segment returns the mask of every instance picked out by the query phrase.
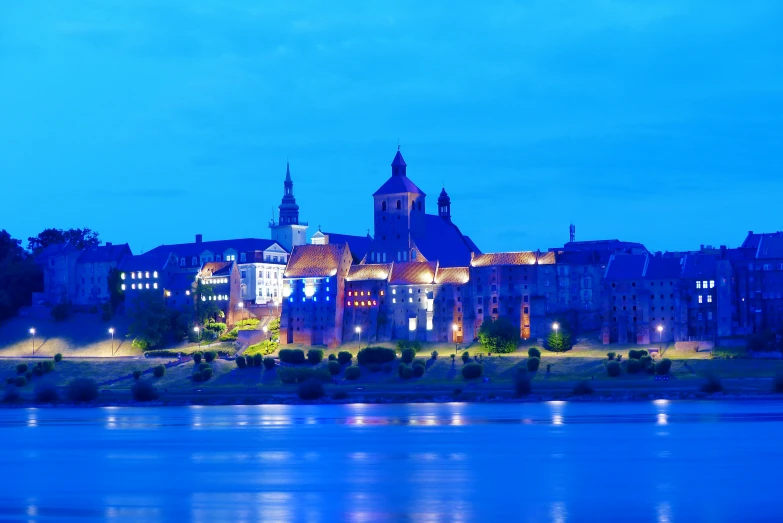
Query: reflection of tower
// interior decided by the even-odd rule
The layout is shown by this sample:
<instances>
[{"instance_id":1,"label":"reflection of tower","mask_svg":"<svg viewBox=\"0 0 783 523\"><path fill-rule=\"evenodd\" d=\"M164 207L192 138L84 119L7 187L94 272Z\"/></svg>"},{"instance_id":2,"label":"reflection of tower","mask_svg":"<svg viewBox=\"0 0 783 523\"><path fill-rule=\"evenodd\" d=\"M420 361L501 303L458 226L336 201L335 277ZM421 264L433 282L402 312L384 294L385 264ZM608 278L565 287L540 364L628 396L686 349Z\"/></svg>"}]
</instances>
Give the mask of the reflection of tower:
<instances>
[{"instance_id":1,"label":"reflection of tower","mask_svg":"<svg viewBox=\"0 0 783 523\"><path fill-rule=\"evenodd\" d=\"M291 252L294 246L303 245L306 243L306 231L308 227L307 223L299 221L299 207L296 202L293 191L293 184L290 173L290 167L287 162L286 175L284 183L284 194L279 209L279 218L277 222L272 219L269 224L271 231L271 239L276 241L287 250Z\"/></svg>"},{"instance_id":2,"label":"reflection of tower","mask_svg":"<svg viewBox=\"0 0 783 523\"><path fill-rule=\"evenodd\" d=\"M574 242L575 240L575 226L576 225L572 224L570 226L570 242Z\"/></svg>"}]
</instances>

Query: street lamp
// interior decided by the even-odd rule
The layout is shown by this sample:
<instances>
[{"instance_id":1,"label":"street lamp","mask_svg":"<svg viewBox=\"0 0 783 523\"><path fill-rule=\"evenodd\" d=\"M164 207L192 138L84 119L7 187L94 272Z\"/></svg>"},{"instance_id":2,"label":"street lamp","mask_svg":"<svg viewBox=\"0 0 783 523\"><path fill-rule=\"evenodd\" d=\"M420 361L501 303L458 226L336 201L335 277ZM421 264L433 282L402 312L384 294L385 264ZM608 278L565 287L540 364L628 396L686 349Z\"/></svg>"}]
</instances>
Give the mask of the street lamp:
<instances>
[{"instance_id":1,"label":"street lamp","mask_svg":"<svg viewBox=\"0 0 783 523\"><path fill-rule=\"evenodd\" d=\"M34 357L35 351L35 335L36 333L35 328L31 328L29 331L32 336L32 351Z\"/></svg>"},{"instance_id":2,"label":"street lamp","mask_svg":"<svg viewBox=\"0 0 783 523\"><path fill-rule=\"evenodd\" d=\"M199 349L201 345L201 339L200 330L198 326L194 327L194 333L195 331L198 337Z\"/></svg>"},{"instance_id":3,"label":"street lamp","mask_svg":"<svg viewBox=\"0 0 783 523\"><path fill-rule=\"evenodd\" d=\"M657 329L656 329L659 335L659 344L662 345L662 336L663 326L658 324Z\"/></svg>"},{"instance_id":4,"label":"street lamp","mask_svg":"<svg viewBox=\"0 0 783 523\"><path fill-rule=\"evenodd\" d=\"M361 346L361 327L357 326L356 328L355 326L355 332L357 333L358 337L358 341L360 348Z\"/></svg>"},{"instance_id":5,"label":"street lamp","mask_svg":"<svg viewBox=\"0 0 783 523\"><path fill-rule=\"evenodd\" d=\"M265 337L267 336L268 328L269 327L265 326L263 328L264 335ZM271 341L271 334L268 339Z\"/></svg>"},{"instance_id":6,"label":"street lamp","mask_svg":"<svg viewBox=\"0 0 783 523\"><path fill-rule=\"evenodd\" d=\"M113 327L108 330L111 336L111 354L113 357L114 353L113 343L114 335L114 329Z\"/></svg>"},{"instance_id":7,"label":"street lamp","mask_svg":"<svg viewBox=\"0 0 783 523\"><path fill-rule=\"evenodd\" d=\"M553 330L555 331L556 337L557 340L560 341L559 336L559 330L560 326L559 323L555 322L552 325Z\"/></svg>"},{"instance_id":8,"label":"street lamp","mask_svg":"<svg viewBox=\"0 0 783 523\"><path fill-rule=\"evenodd\" d=\"M453 340L455 344L455 358L458 350L458 346L457 335L458 327L456 323L455 322L452 326L453 336Z\"/></svg>"}]
</instances>

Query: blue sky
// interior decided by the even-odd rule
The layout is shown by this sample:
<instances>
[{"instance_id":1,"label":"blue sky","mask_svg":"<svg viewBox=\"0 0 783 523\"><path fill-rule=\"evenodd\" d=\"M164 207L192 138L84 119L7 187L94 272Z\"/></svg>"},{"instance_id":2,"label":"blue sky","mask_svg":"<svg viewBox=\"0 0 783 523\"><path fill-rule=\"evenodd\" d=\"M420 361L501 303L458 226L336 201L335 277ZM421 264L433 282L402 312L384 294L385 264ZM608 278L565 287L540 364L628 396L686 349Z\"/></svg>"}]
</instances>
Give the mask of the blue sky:
<instances>
[{"instance_id":1,"label":"blue sky","mask_svg":"<svg viewBox=\"0 0 783 523\"><path fill-rule=\"evenodd\" d=\"M783 155L783 3L776 0L543 1L515 2L303 2L128 0L30 0L0 5L0 175L3 181L0 227L23 239L47 227L91 227L106 241L129 242L135 253L192 238L268 237L267 219L280 200L286 159L290 159L302 219L329 231L363 235L372 224L371 194L386 180L399 138L411 178L427 193L431 213L443 182L451 196L454 219L483 251L545 249L566 242L569 223L576 223L578 240L613 238L643 242L652 250L692 249L704 244L737 246L748 231L782 230Z\"/></svg>"}]
</instances>

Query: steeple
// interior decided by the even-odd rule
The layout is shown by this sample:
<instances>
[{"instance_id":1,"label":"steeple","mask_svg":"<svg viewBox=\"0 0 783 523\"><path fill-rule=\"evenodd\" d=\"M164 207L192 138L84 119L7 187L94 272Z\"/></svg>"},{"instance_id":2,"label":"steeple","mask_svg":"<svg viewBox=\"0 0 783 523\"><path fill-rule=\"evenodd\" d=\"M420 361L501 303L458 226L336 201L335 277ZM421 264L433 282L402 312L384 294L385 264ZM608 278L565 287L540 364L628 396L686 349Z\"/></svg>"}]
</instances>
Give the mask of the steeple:
<instances>
[{"instance_id":1,"label":"steeple","mask_svg":"<svg viewBox=\"0 0 783 523\"><path fill-rule=\"evenodd\" d=\"M450 206L450 198L446 192L444 187L441 192L438 199L438 213L440 217L448 221L451 221Z\"/></svg>"},{"instance_id":2,"label":"steeple","mask_svg":"<svg viewBox=\"0 0 783 523\"><path fill-rule=\"evenodd\" d=\"M293 182L290 173L290 166L287 161L286 171L286 175L284 183L284 194L279 208L279 224L299 224L299 207L296 202L293 192Z\"/></svg>"},{"instance_id":3,"label":"steeple","mask_svg":"<svg viewBox=\"0 0 783 523\"><path fill-rule=\"evenodd\" d=\"M391 165L392 169L392 176L406 176L406 169L407 165L404 160L401 154L400 150L400 146L398 144L398 149Z\"/></svg>"}]
</instances>

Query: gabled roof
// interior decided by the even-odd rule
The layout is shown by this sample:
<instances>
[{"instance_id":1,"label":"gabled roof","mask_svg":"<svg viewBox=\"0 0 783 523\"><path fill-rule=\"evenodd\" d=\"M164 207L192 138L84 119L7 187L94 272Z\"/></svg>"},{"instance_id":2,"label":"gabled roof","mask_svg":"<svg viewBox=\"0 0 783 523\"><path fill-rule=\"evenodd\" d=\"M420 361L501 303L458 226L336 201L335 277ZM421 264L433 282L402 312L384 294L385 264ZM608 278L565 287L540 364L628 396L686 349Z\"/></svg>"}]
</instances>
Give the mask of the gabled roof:
<instances>
[{"instance_id":1,"label":"gabled roof","mask_svg":"<svg viewBox=\"0 0 783 523\"><path fill-rule=\"evenodd\" d=\"M276 245L283 251L287 252L279 243L273 240L267 239L246 238L244 239L222 240L196 242L158 246L147 253L171 252L175 253L178 257L185 257L198 256L205 251L209 251L217 254L221 254L231 249L241 253L242 252L264 251Z\"/></svg>"},{"instance_id":2,"label":"gabled roof","mask_svg":"<svg viewBox=\"0 0 783 523\"><path fill-rule=\"evenodd\" d=\"M573 251L559 251L555 253L558 264L575 265L605 265L609 260L611 256L611 251L605 250L577 250Z\"/></svg>"},{"instance_id":3,"label":"gabled roof","mask_svg":"<svg viewBox=\"0 0 783 523\"><path fill-rule=\"evenodd\" d=\"M419 194L423 196L427 195L417 187L415 183L406 176L402 175L393 175L372 195L374 196L391 194L410 193Z\"/></svg>"},{"instance_id":4,"label":"gabled roof","mask_svg":"<svg viewBox=\"0 0 783 523\"><path fill-rule=\"evenodd\" d=\"M614 252L624 252L630 254L646 254L648 251L643 244L635 242L627 242L613 239L607 240L579 241L565 243L562 249L551 249L554 250L573 251L586 250L606 250Z\"/></svg>"},{"instance_id":5,"label":"gabled roof","mask_svg":"<svg viewBox=\"0 0 783 523\"><path fill-rule=\"evenodd\" d=\"M358 236L326 232L322 232L323 235L327 236L327 241L330 243L340 244L347 243L351 252L351 253L355 260L362 260L365 256L369 248L373 238L368 234L365 236Z\"/></svg>"},{"instance_id":6,"label":"gabled roof","mask_svg":"<svg viewBox=\"0 0 783 523\"><path fill-rule=\"evenodd\" d=\"M140 255L126 256L120 263L119 270L128 272L135 271L162 270L167 264L172 254L171 252L160 251L154 253L152 252Z\"/></svg>"},{"instance_id":7,"label":"gabled roof","mask_svg":"<svg viewBox=\"0 0 783 523\"><path fill-rule=\"evenodd\" d=\"M532 265L536 264L537 258L537 253L532 251L523 251L521 252L506 252L482 254L474 256L470 264L473 267L501 266L524 265Z\"/></svg>"},{"instance_id":8,"label":"gabled roof","mask_svg":"<svg viewBox=\"0 0 783 523\"><path fill-rule=\"evenodd\" d=\"M700 279L704 278L715 279L717 263L719 256L714 254L690 253L685 258L682 274L682 278L687 279Z\"/></svg>"},{"instance_id":9,"label":"gabled roof","mask_svg":"<svg viewBox=\"0 0 783 523\"><path fill-rule=\"evenodd\" d=\"M293 251L289 259L284 275L288 278L328 277L336 274L341 263L343 254L347 248L345 244L331 244L319 245L307 244L294 247Z\"/></svg>"},{"instance_id":10,"label":"gabled roof","mask_svg":"<svg viewBox=\"0 0 783 523\"><path fill-rule=\"evenodd\" d=\"M442 267L464 267L470 265L471 253L479 252L473 242L468 242L455 224L437 215L426 214L425 219L425 235L411 234L412 239L418 249L426 260L433 261L437 260Z\"/></svg>"},{"instance_id":11,"label":"gabled roof","mask_svg":"<svg viewBox=\"0 0 783 523\"><path fill-rule=\"evenodd\" d=\"M444 268L438 267L435 278L435 284L464 284L468 282L470 278L469 271L469 267L454 267Z\"/></svg>"},{"instance_id":12,"label":"gabled roof","mask_svg":"<svg viewBox=\"0 0 783 523\"><path fill-rule=\"evenodd\" d=\"M437 268L437 262L398 262L393 264L390 280L389 284L430 284L435 282L435 275Z\"/></svg>"},{"instance_id":13,"label":"gabled roof","mask_svg":"<svg viewBox=\"0 0 783 523\"><path fill-rule=\"evenodd\" d=\"M682 273L682 262L683 258L678 256L670 257L655 255L657 256L648 255L648 261L646 270L644 276L646 280L667 279L676 279L680 277Z\"/></svg>"},{"instance_id":14,"label":"gabled roof","mask_svg":"<svg viewBox=\"0 0 783 523\"><path fill-rule=\"evenodd\" d=\"M126 256L133 255L129 246L126 242L125 244L115 244L92 247L82 252L77 260L77 263L104 263L113 262L118 263Z\"/></svg>"},{"instance_id":15,"label":"gabled roof","mask_svg":"<svg viewBox=\"0 0 783 523\"><path fill-rule=\"evenodd\" d=\"M36 263L45 263L51 257L59 255L63 255L75 253L79 251L71 244L67 242L63 243L51 244L44 248L35 258Z\"/></svg>"},{"instance_id":16,"label":"gabled roof","mask_svg":"<svg viewBox=\"0 0 783 523\"><path fill-rule=\"evenodd\" d=\"M389 263L390 264L372 264L352 265L346 278L347 281L374 280L387 280L392 271L393 264Z\"/></svg>"},{"instance_id":17,"label":"gabled roof","mask_svg":"<svg viewBox=\"0 0 783 523\"><path fill-rule=\"evenodd\" d=\"M230 276L234 262L207 262L202 265L200 272L201 277L220 276Z\"/></svg>"},{"instance_id":18,"label":"gabled roof","mask_svg":"<svg viewBox=\"0 0 783 523\"><path fill-rule=\"evenodd\" d=\"M783 258L783 233L776 233L774 234L766 234L761 237L756 252L756 259L764 259Z\"/></svg>"},{"instance_id":19,"label":"gabled roof","mask_svg":"<svg viewBox=\"0 0 783 523\"><path fill-rule=\"evenodd\" d=\"M647 255L618 254L611 257L606 269L605 280L627 280L640 279L644 277L645 268L648 260Z\"/></svg>"}]
</instances>

